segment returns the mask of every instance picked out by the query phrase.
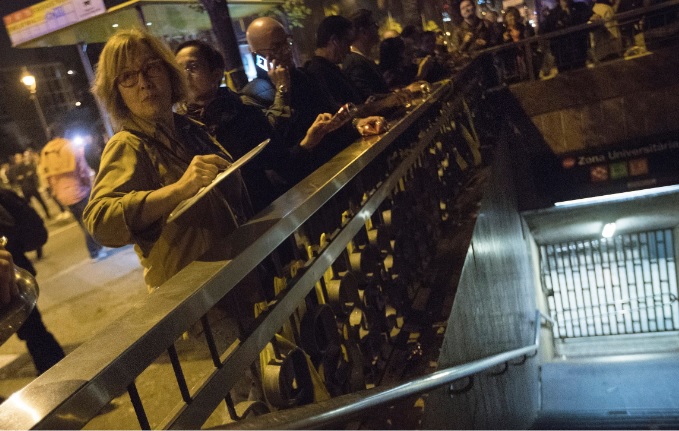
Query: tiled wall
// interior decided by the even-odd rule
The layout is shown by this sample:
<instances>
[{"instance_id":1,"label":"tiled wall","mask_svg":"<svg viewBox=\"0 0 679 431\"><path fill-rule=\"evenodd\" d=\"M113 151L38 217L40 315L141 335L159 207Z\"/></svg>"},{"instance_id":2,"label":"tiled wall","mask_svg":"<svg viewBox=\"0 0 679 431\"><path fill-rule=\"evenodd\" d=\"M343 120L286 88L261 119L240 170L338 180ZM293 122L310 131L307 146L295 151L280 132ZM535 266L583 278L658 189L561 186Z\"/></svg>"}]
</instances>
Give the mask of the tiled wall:
<instances>
[{"instance_id":1,"label":"tiled wall","mask_svg":"<svg viewBox=\"0 0 679 431\"><path fill-rule=\"evenodd\" d=\"M611 62L594 69L586 69L558 76L551 80L515 85L510 88L554 152L558 154L614 144L659 133L679 130L679 56L671 51L656 53L630 61L620 60Z\"/></svg>"}]
</instances>

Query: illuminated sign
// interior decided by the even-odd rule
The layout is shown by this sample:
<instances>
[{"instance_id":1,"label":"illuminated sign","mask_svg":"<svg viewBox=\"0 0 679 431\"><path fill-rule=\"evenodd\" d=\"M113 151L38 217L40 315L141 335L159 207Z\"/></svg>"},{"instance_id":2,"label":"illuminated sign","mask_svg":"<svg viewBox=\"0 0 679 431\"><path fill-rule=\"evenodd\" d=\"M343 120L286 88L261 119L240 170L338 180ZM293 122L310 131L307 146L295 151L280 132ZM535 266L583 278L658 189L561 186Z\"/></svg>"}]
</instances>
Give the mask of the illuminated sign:
<instances>
[{"instance_id":1,"label":"illuminated sign","mask_svg":"<svg viewBox=\"0 0 679 431\"><path fill-rule=\"evenodd\" d=\"M675 133L669 133L658 136L651 137L635 142L629 142L623 146L594 149L577 153L564 154L559 157L561 167L560 178L554 178L555 184L559 182L562 186L561 191L565 196L559 196L558 200L578 199L586 197L675 184L679 184L679 171L676 167L679 163L679 136Z\"/></svg>"},{"instance_id":2,"label":"illuminated sign","mask_svg":"<svg viewBox=\"0 0 679 431\"><path fill-rule=\"evenodd\" d=\"M105 13L106 9L103 0L47 0L15 12L3 17L4 24L13 46L26 42L77 23L88 18Z\"/></svg>"}]
</instances>

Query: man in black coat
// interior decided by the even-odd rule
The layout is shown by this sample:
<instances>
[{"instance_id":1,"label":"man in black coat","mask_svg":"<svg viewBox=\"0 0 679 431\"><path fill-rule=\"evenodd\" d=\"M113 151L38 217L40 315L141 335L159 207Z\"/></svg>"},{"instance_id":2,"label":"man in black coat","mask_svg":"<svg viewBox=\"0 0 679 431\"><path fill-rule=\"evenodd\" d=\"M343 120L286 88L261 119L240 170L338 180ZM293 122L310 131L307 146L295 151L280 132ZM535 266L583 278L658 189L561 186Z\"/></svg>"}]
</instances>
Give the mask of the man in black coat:
<instances>
[{"instance_id":1,"label":"man in black coat","mask_svg":"<svg viewBox=\"0 0 679 431\"><path fill-rule=\"evenodd\" d=\"M382 74L376 63L370 57L371 50L374 46L379 43L378 25L369 10L361 9L351 15L350 19L353 24L355 35L351 45L351 51L345 58L343 62L343 69L354 85L360 92L364 100L375 94L385 94L390 91L388 86L382 75Z\"/></svg>"},{"instance_id":2,"label":"man in black coat","mask_svg":"<svg viewBox=\"0 0 679 431\"><path fill-rule=\"evenodd\" d=\"M317 30L315 55L305 64L304 69L315 78L334 99L340 104L353 103L359 108L358 116L380 115L388 115L395 112L404 104L405 100L395 93L381 94L371 94L372 97L366 99L343 70L339 66L350 53L350 47L355 35L352 22L347 18L340 16L328 16L320 24Z\"/></svg>"}]
</instances>

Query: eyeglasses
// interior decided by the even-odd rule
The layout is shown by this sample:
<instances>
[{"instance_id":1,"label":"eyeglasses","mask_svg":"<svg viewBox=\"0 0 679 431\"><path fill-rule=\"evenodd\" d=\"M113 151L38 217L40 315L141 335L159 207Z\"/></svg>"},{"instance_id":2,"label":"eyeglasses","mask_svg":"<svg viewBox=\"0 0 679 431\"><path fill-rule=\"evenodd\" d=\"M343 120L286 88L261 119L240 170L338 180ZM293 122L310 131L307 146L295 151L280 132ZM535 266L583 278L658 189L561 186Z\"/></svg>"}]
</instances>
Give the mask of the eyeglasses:
<instances>
[{"instance_id":1,"label":"eyeglasses","mask_svg":"<svg viewBox=\"0 0 679 431\"><path fill-rule=\"evenodd\" d=\"M140 74L143 74L145 78L155 78L161 76L166 70L164 61L161 59L153 59L148 61L138 70L127 70L119 74L116 78L116 83L122 87L129 88L138 84Z\"/></svg>"},{"instance_id":2,"label":"eyeglasses","mask_svg":"<svg viewBox=\"0 0 679 431\"><path fill-rule=\"evenodd\" d=\"M289 35L285 40L273 43L270 48L259 49L253 53L261 55L264 57L266 57L274 53L285 52L289 51L292 47L293 41Z\"/></svg>"},{"instance_id":3,"label":"eyeglasses","mask_svg":"<svg viewBox=\"0 0 679 431\"><path fill-rule=\"evenodd\" d=\"M198 61L190 61L183 65L183 68L189 73L194 74L198 71L206 69L205 65Z\"/></svg>"}]
</instances>

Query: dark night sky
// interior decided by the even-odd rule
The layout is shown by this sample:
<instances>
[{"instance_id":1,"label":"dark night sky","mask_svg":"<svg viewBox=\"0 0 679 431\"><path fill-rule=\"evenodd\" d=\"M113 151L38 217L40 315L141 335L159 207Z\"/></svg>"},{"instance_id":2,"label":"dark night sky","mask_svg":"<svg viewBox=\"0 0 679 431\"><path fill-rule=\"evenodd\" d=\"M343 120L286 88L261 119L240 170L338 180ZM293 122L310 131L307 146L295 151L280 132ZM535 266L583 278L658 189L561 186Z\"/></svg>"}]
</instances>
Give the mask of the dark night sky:
<instances>
[{"instance_id":1,"label":"dark night sky","mask_svg":"<svg viewBox=\"0 0 679 431\"><path fill-rule=\"evenodd\" d=\"M84 101L83 110L88 105L92 105L93 101L89 95L88 85L76 46L24 49L12 48L7 32L3 24L0 30L0 68L15 68L43 63L60 62L68 69L73 69L78 73L72 79L78 99ZM0 159L13 152L12 148L17 145L11 142L30 140L33 147L41 148L44 134L34 132L41 129L36 117L34 107L21 89L12 88L5 83L0 94L0 110L9 115L17 124L21 136L13 138L5 134L0 134ZM0 0L0 17L33 5L40 3L40 0ZM95 64L99 51L93 46L88 51L90 61ZM123 2L125 0L105 0L107 8ZM55 118L47 118L48 124Z\"/></svg>"}]
</instances>

